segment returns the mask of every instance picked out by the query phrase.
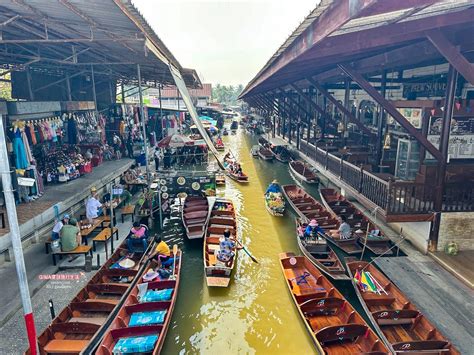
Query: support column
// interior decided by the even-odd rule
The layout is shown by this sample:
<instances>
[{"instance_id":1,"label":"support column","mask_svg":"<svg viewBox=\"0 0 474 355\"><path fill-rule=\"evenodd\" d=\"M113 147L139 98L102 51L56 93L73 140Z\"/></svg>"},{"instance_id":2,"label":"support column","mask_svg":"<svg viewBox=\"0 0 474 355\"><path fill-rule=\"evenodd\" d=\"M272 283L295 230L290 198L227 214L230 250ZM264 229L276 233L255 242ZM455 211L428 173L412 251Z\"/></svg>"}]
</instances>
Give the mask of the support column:
<instances>
[{"instance_id":1,"label":"support column","mask_svg":"<svg viewBox=\"0 0 474 355\"><path fill-rule=\"evenodd\" d=\"M32 81L30 69L31 68L27 67L26 72L27 79L27 83L29 95L29 99L30 101L34 101L34 93L32 89Z\"/></svg>"},{"instance_id":2,"label":"support column","mask_svg":"<svg viewBox=\"0 0 474 355\"><path fill-rule=\"evenodd\" d=\"M146 171L147 181L149 184L150 180L149 159L147 138L145 120L144 114L143 97L141 81L141 73L140 66L141 65L137 64L138 87L139 96L140 114L141 119L143 136L145 153L146 165L145 163ZM151 216L153 215L151 212Z\"/></svg>"},{"instance_id":3,"label":"support column","mask_svg":"<svg viewBox=\"0 0 474 355\"><path fill-rule=\"evenodd\" d=\"M275 138L276 132L276 117L274 113L272 116L272 137Z\"/></svg>"},{"instance_id":4,"label":"support column","mask_svg":"<svg viewBox=\"0 0 474 355\"><path fill-rule=\"evenodd\" d=\"M67 72L66 77L66 83L67 93L68 101L72 101L71 85L70 80L69 74Z\"/></svg>"},{"instance_id":5,"label":"support column","mask_svg":"<svg viewBox=\"0 0 474 355\"><path fill-rule=\"evenodd\" d=\"M379 104L379 111L377 125L376 148L376 160L379 165L377 170L382 173L383 157L383 148L384 134L383 130L385 118L385 113L383 107ZM383 69L381 77L381 89L380 93L385 99L386 93L386 87L387 71Z\"/></svg>"},{"instance_id":6,"label":"support column","mask_svg":"<svg viewBox=\"0 0 474 355\"><path fill-rule=\"evenodd\" d=\"M163 119L162 102L162 95L161 91L162 87L162 84L159 84L158 89L159 96L159 100L160 120L159 119L160 125L160 129L161 135L160 139L162 139L164 138L163 131Z\"/></svg>"},{"instance_id":7,"label":"support column","mask_svg":"<svg viewBox=\"0 0 474 355\"><path fill-rule=\"evenodd\" d=\"M349 118L347 114L350 110L349 104L350 98L350 87L351 81L348 77L343 84L345 84L344 99L344 107L346 108L347 112L343 113L344 114L343 119L343 127L344 125L343 134L343 144L347 146L348 130L348 124Z\"/></svg>"},{"instance_id":8,"label":"support column","mask_svg":"<svg viewBox=\"0 0 474 355\"><path fill-rule=\"evenodd\" d=\"M121 100L123 104L127 103L125 101L126 96L125 98L125 94L124 85L122 81L121 84L121 96L122 100Z\"/></svg>"},{"instance_id":9,"label":"support column","mask_svg":"<svg viewBox=\"0 0 474 355\"><path fill-rule=\"evenodd\" d=\"M96 113L98 113L97 100L96 92L95 81L94 68L92 64L91 67L91 74L92 86L93 100L95 104L95 109Z\"/></svg>"},{"instance_id":10,"label":"support column","mask_svg":"<svg viewBox=\"0 0 474 355\"><path fill-rule=\"evenodd\" d=\"M435 215L432 228L429 239L429 244L428 246L430 251L436 251L438 246L438 241L442 208L445 183L445 179L447 167L448 152L451 121L453 114L456 86L458 74L457 70L450 64L448 73L447 84L443 117L443 123L440 138L440 146L439 148L442 158L438 163L438 170L436 196L434 205Z\"/></svg>"}]
</instances>

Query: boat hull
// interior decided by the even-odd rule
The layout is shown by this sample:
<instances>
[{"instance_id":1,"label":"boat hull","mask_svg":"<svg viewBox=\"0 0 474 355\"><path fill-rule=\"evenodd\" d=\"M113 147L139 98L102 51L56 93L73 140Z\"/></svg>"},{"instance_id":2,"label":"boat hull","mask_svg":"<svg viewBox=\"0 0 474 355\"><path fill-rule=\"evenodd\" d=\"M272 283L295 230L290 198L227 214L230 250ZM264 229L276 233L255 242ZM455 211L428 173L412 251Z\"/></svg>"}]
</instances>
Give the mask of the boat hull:
<instances>
[{"instance_id":1,"label":"boat hull","mask_svg":"<svg viewBox=\"0 0 474 355\"><path fill-rule=\"evenodd\" d=\"M185 199L182 214L182 222L188 239L199 239L203 238L205 233L210 216L211 208L209 201L206 197L199 197L189 196Z\"/></svg>"},{"instance_id":2,"label":"boat hull","mask_svg":"<svg viewBox=\"0 0 474 355\"><path fill-rule=\"evenodd\" d=\"M296 168L297 163L303 164L297 161L294 161L289 163L290 171L294 174L296 178L308 184L319 184L319 180L315 174L311 172L310 174L306 174L306 176Z\"/></svg>"}]
</instances>

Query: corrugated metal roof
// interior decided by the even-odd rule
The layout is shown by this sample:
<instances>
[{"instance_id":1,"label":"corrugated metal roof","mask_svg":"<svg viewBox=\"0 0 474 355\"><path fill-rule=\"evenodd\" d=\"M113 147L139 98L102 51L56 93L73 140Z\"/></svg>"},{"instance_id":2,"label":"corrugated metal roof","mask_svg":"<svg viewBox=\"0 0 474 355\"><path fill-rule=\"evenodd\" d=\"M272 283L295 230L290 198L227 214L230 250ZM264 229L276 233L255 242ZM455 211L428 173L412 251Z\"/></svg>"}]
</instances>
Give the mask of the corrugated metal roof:
<instances>
[{"instance_id":1,"label":"corrugated metal roof","mask_svg":"<svg viewBox=\"0 0 474 355\"><path fill-rule=\"evenodd\" d=\"M212 84L208 83L203 83L201 89L190 89L189 92L191 97L205 97L210 98L212 95ZM161 91L161 97L164 98L177 98L177 88L174 86L165 86Z\"/></svg>"},{"instance_id":2,"label":"corrugated metal roof","mask_svg":"<svg viewBox=\"0 0 474 355\"><path fill-rule=\"evenodd\" d=\"M33 70L57 72L72 72L84 69L83 63L93 63L96 71L105 73L111 72L124 80L136 81L136 64L140 64L143 79L150 82L154 81L173 83L168 66L169 62L182 72L188 85L200 85L199 80L193 71L183 69L177 60L152 29L130 0L60 0L56 1L46 0L6 0L0 2L0 24L13 18L15 19L3 27L0 51L0 65L23 64L40 57L40 60L30 66ZM152 44L161 57L145 47L145 40ZM73 62L73 53L78 53L77 61Z\"/></svg>"}]
</instances>

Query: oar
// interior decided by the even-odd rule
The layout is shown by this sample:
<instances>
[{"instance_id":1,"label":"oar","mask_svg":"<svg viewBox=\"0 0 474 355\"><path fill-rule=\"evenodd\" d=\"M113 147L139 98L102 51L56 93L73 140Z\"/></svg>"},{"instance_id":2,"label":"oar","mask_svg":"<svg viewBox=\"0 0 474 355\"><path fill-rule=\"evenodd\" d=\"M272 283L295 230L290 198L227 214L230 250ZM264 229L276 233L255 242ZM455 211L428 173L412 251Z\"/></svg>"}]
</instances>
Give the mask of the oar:
<instances>
[{"instance_id":1,"label":"oar","mask_svg":"<svg viewBox=\"0 0 474 355\"><path fill-rule=\"evenodd\" d=\"M174 244L173 247L173 273L170 279L173 280L176 278L175 273L175 266L176 260L178 249L178 248L177 244Z\"/></svg>"},{"instance_id":2,"label":"oar","mask_svg":"<svg viewBox=\"0 0 474 355\"><path fill-rule=\"evenodd\" d=\"M254 263L259 263L258 261L248 250L240 241L236 239L237 243L241 245L243 250L244 250L244 251L251 259Z\"/></svg>"}]
</instances>

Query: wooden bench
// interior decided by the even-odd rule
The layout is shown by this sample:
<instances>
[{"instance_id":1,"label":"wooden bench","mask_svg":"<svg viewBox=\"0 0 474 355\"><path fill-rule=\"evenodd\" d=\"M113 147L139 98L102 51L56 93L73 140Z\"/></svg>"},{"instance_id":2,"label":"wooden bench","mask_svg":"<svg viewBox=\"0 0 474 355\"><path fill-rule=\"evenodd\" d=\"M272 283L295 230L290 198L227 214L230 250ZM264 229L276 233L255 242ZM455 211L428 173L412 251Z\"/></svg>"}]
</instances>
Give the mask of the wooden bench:
<instances>
[{"instance_id":1,"label":"wooden bench","mask_svg":"<svg viewBox=\"0 0 474 355\"><path fill-rule=\"evenodd\" d=\"M49 354L60 354L79 353L89 344L89 340L64 339L54 339L49 342L45 347L44 345L44 351Z\"/></svg>"},{"instance_id":2,"label":"wooden bench","mask_svg":"<svg viewBox=\"0 0 474 355\"><path fill-rule=\"evenodd\" d=\"M121 215L122 223L124 223L124 220L125 216L131 215L132 219L132 222L134 222L135 206L136 205L125 205L121 210Z\"/></svg>"},{"instance_id":3,"label":"wooden bench","mask_svg":"<svg viewBox=\"0 0 474 355\"><path fill-rule=\"evenodd\" d=\"M119 239L118 228L114 227L113 229L111 228L106 228L102 230L99 234L92 239L93 245L93 250L96 251L96 243L104 243L105 245L106 259L108 259L107 241L112 240L111 245L111 252L112 254L114 249L113 246L113 237L115 234L117 240Z\"/></svg>"},{"instance_id":4,"label":"wooden bench","mask_svg":"<svg viewBox=\"0 0 474 355\"><path fill-rule=\"evenodd\" d=\"M53 253L52 252L53 264L55 266L57 265L56 260L56 255L58 255L61 257L64 255L81 255L81 254L85 256L90 253L91 257L92 255L92 247L87 245L80 245L75 249L71 251L65 252L62 251Z\"/></svg>"}]
</instances>

